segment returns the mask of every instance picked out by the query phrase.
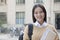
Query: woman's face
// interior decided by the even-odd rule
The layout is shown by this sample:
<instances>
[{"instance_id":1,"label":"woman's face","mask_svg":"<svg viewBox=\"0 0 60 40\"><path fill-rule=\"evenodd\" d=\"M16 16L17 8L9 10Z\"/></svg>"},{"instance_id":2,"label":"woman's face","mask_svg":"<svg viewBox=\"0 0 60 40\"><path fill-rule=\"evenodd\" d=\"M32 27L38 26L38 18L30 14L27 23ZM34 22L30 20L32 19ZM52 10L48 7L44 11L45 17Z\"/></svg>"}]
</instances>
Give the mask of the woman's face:
<instances>
[{"instance_id":1,"label":"woman's face","mask_svg":"<svg viewBox=\"0 0 60 40\"><path fill-rule=\"evenodd\" d=\"M34 16L37 21L40 22L44 21L45 14L44 13L42 9L43 8L38 7L36 8L35 8L34 12Z\"/></svg>"}]
</instances>

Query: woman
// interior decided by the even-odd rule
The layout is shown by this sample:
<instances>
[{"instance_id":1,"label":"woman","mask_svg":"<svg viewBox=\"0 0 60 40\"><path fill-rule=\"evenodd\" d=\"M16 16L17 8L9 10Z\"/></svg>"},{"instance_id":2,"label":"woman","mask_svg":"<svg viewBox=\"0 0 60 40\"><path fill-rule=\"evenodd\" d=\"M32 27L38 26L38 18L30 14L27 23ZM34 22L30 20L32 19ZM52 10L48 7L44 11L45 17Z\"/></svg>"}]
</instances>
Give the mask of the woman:
<instances>
[{"instance_id":1,"label":"woman","mask_svg":"<svg viewBox=\"0 0 60 40\"><path fill-rule=\"evenodd\" d=\"M33 33L31 37L32 38L32 40L51 40L47 38L48 36L46 38L46 34L43 33L46 31L46 29L53 31L57 35L53 37L54 38L53 40L59 40L59 38L57 32L55 28L53 25L50 25L50 24L46 23L46 11L43 5L38 4L33 7L33 9L32 9L32 18L33 18L33 21L34 23L33 23ZM28 24L27 27L25 28L25 30L24 30L24 36L23 36L23 40L29 40L29 37L28 37ZM50 34L47 34L47 35L50 35ZM45 36L44 36L45 35ZM52 38L51 39L52 39Z\"/></svg>"}]
</instances>

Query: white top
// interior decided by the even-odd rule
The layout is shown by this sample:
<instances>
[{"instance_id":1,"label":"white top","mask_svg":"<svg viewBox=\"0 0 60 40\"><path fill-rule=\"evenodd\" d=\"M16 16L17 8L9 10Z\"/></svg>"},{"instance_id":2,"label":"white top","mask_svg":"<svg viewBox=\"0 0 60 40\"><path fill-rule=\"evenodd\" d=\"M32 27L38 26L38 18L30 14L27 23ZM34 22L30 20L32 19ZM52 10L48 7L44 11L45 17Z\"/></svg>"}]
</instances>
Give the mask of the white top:
<instances>
[{"instance_id":1,"label":"white top","mask_svg":"<svg viewBox=\"0 0 60 40\"><path fill-rule=\"evenodd\" d=\"M47 25L47 23L45 21L41 26L40 22L39 24L37 20L34 24L35 26L40 27L46 27Z\"/></svg>"}]
</instances>

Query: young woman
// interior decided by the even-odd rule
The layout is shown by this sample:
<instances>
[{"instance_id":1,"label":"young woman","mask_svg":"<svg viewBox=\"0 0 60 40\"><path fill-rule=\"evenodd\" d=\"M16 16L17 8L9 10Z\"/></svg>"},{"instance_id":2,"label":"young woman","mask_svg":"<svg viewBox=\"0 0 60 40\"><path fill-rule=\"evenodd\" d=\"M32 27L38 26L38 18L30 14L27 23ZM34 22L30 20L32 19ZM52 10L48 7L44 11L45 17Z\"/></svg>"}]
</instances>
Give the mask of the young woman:
<instances>
[{"instance_id":1,"label":"young woman","mask_svg":"<svg viewBox=\"0 0 60 40\"><path fill-rule=\"evenodd\" d=\"M48 38L50 38L52 34L48 33L48 31L50 32L51 31L56 34L57 35L53 36L53 40L59 40L59 38L56 30L54 26L50 24L49 25L46 21L47 17L46 19L46 11L44 6L39 4L38 4L34 6L32 10L32 13L33 23L34 21L33 26L33 33L31 37L31 40L51 40ZM28 33L28 24L24 31L24 33L23 40L29 40ZM52 40L52 38L50 39ZM49 30L50 30L50 31L49 31Z\"/></svg>"}]
</instances>

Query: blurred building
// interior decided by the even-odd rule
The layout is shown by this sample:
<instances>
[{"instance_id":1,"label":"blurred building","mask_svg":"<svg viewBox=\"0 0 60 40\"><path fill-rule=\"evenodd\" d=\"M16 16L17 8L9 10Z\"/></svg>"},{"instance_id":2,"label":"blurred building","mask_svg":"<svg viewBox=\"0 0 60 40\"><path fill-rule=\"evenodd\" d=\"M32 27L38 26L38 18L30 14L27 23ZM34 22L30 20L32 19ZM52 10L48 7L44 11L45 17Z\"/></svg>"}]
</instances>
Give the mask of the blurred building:
<instances>
[{"instance_id":1,"label":"blurred building","mask_svg":"<svg viewBox=\"0 0 60 40\"><path fill-rule=\"evenodd\" d=\"M32 9L35 4L39 3L45 6L45 7L47 11L47 22L56 26L57 30L58 29L60 28L60 0L0 0L0 19L1 23L8 24L21 24L19 25L24 24L33 23L32 20Z\"/></svg>"}]
</instances>

